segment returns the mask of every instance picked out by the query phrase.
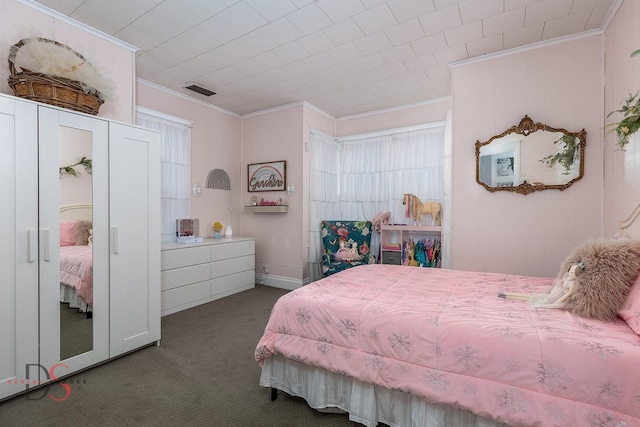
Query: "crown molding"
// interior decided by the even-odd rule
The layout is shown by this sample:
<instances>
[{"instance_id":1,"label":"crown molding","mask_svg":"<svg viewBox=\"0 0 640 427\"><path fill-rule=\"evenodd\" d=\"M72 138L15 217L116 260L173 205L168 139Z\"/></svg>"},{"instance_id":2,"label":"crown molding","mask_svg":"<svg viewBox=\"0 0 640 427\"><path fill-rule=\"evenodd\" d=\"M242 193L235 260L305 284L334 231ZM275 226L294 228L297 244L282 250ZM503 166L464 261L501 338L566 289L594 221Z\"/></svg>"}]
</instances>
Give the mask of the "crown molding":
<instances>
[{"instance_id":1,"label":"crown molding","mask_svg":"<svg viewBox=\"0 0 640 427\"><path fill-rule=\"evenodd\" d=\"M47 15L64 22L75 27L100 38L104 39L121 47L128 49L133 52L136 52L140 50L139 48L114 37L108 34L87 25L59 12L41 4L31 0L15 0L18 2L41 12Z\"/></svg>"},{"instance_id":2,"label":"crown molding","mask_svg":"<svg viewBox=\"0 0 640 427\"><path fill-rule=\"evenodd\" d=\"M566 36L559 37L529 44L501 51L459 61L449 64L450 68L455 68L459 66L468 65L511 55L558 44L566 43L566 42L605 34L601 29L597 29Z\"/></svg>"}]
</instances>

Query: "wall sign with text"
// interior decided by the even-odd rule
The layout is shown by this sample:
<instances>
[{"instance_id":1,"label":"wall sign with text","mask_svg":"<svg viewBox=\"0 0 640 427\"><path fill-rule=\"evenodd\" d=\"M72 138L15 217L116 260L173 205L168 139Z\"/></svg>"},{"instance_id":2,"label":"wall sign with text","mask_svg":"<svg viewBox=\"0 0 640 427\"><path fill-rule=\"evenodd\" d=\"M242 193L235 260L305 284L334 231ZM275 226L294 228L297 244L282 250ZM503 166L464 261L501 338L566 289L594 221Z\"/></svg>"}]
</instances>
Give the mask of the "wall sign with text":
<instances>
[{"instance_id":1,"label":"wall sign with text","mask_svg":"<svg viewBox=\"0 0 640 427\"><path fill-rule=\"evenodd\" d=\"M284 191L286 184L286 161L278 161L274 162L269 162L252 164L248 164L248 192L273 191Z\"/></svg>"}]
</instances>

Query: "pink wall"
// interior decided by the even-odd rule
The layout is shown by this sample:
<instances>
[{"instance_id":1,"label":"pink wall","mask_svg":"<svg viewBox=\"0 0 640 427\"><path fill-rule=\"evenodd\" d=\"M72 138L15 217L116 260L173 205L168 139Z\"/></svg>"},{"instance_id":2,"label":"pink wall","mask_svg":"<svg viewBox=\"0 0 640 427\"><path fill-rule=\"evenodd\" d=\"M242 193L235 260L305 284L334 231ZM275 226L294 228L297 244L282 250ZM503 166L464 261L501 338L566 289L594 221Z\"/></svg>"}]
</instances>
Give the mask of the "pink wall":
<instances>
[{"instance_id":1,"label":"pink wall","mask_svg":"<svg viewBox=\"0 0 640 427\"><path fill-rule=\"evenodd\" d=\"M235 235L241 235L242 192L246 190L246 182L242 180L242 155L241 118L200 102L195 101L177 93L159 88L140 80L137 86L137 100L139 105L181 118L192 121L191 185L199 183L202 189L200 197L190 196L190 217L200 218L200 235L209 238L213 235L213 223L219 221L225 226L231 224ZM205 188L207 176L212 169L224 169L229 176L231 185L231 191Z\"/></svg>"},{"instance_id":2,"label":"pink wall","mask_svg":"<svg viewBox=\"0 0 640 427\"><path fill-rule=\"evenodd\" d=\"M282 199L282 204L288 204L288 213L262 213L242 212L242 235L256 237L256 274L264 273L264 266L268 264L271 276L279 278L289 278L298 283L302 282L304 268L303 264L304 256L302 249L303 236L302 223L302 178L303 174L302 153L303 149L302 138L303 106L300 104L243 117L242 122L243 162L241 197L243 205L249 205L252 195L271 201ZM286 184L293 183L297 189L290 197L283 191L249 193L247 187L247 164L277 161L286 160Z\"/></svg>"},{"instance_id":3,"label":"pink wall","mask_svg":"<svg viewBox=\"0 0 640 427\"><path fill-rule=\"evenodd\" d=\"M602 154L603 56L604 37L597 35L453 67L454 100L453 105L453 160L451 244L452 267L458 269L498 272L539 276L555 276L562 261L573 247L588 238L602 236L602 194L603 158ZM526 113L535 121L576 132L586 128L585 177L563 192L551 190L524 195L507 192L491 193L475 182L475 140L484 141L518 123Z\"/></svg>"},{"instance_id":4,"label":"pink wall","mask_svg":"<svg viewBox=\"0 0 640 427\"><path fill-rule=\"evenodd\" d=\"M630 58L630 53L640 47L640 35L638 31L640 19L640 2L636 0L625 0L606 30L606 63L605 76L606 94L604 108L606 114L620 108L622 99L631 93L635 94L640 88L640 57ZM640 201L640 142L638 134L634 135L624 151L617 151L615 134L606 135L604 147L604 167L605 171L604 192L604 219L605 235L616 233L618 221L626 218ZM615 113L605 123L612 123L620 120L623 115Z\"/></svg>"},{"instance_id":5,"label":"pink wall","mask_svg":"<svg viewBox=\"0 0 640 427\"><path fill-rule=\"evenodd\" d=\"M4 58L8 58L9 48L23 38L28 37L42 37L54 40L66 45L82 55L107 78L113 81L115 85L114 95L105 102L100 109L99 116L126 123L133 123L133 118L135 71L135 53L129 48L112 39L97 36L57 18L14 0L0 0L0 50ZM6 84L9 73L8 66L0 67L0 92L13 95L13 90Z\"/></svg>"}]
</instances>

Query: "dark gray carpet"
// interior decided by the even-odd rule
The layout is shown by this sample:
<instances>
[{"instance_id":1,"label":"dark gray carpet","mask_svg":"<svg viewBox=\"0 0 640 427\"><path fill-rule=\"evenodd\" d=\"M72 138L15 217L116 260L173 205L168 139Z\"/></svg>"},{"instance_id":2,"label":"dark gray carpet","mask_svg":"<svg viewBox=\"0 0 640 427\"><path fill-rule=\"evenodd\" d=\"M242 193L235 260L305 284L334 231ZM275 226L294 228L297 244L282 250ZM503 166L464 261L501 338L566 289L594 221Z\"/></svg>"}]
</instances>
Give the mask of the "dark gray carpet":
<instances>
[{"instance_id":1,"label":"dark gray carpet","mask_svg":"<svg viewBox=\"0 0 640 427\"><path fill-rule=\"evenodd\" d=\"M68 304L60 303L60 359L64 360L73 356L81 354L91 350L93 346L93 323L92 318L87 318L87 313L82 313L76 308L70 308Z\"/></svg>"},{"instance_id":2,"label":"dark gray carpet","mask_svg":"<svg viewBox=\"0 0 640 427\"><path fill-rule=\"evenodd\" d=\"M286 290L257 285L256 288L162 318L162 338L160 346L148 347L70 377L71 394L67 400L59 403L47 397L37 400L29 400L23 395L0 404L0 426L38 426L88 425L93 426L166 426L187 425L212 426L354 426L347 415L323 414L311 409L304 400L281 393L276 401L270 402L270 390L259 386L260 367L253 359L255 345L263 333L272 305ZM59 396L64 395L61 385L52 385L48 393ZM42 389L33 393L44 394Z\"/></svg>"}]
</instances>

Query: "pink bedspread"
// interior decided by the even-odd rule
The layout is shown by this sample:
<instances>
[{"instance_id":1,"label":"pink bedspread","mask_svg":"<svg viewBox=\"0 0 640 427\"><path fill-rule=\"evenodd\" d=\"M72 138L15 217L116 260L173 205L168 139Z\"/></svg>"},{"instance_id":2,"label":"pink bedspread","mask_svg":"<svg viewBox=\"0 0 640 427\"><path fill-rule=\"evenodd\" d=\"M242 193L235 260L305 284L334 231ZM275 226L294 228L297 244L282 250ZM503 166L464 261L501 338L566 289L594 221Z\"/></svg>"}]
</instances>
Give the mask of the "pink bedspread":
<instances>
[{"instance_id":1,"label":"pink bedspread","mask_svg":"<svg viewBox=\"0 0 640 427\"><path fill-rule=\"evenodd\" d=\"M92 288L93 284L92 251L92 247L85 245L80 246L64 246L60 247L60 282L75 289L79 297L83 299L88 304L92 304L93 296Z\"/></svg>"},{"instance_id":2,"label":"pink bedspread","mask_svg":"<svg viewBox=\"0 0 640 427\"><path fill-rule=\"evenodd\" d=\"M256 359L259 363L274 353L367 382L425 397L428 401L450 404L511 425L564 426L640 426L640 338L621 320L607 323L580 318L562 310L535 308L525 302L497 298L498 291L543 293L552 285L552 279L387 265L363 265L339 273L286 294L275 304L264 334L256 348Z\"/></svg>"}]
</instances>

